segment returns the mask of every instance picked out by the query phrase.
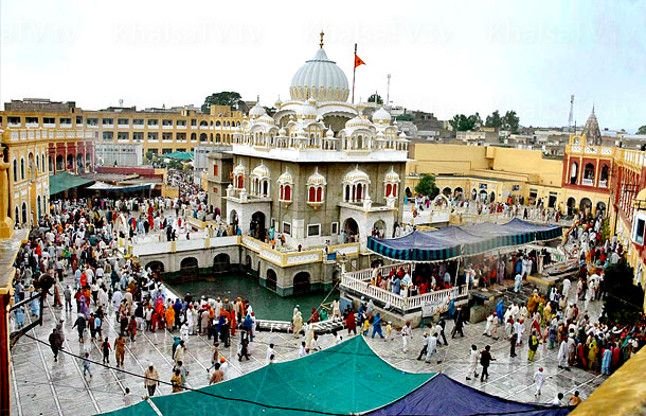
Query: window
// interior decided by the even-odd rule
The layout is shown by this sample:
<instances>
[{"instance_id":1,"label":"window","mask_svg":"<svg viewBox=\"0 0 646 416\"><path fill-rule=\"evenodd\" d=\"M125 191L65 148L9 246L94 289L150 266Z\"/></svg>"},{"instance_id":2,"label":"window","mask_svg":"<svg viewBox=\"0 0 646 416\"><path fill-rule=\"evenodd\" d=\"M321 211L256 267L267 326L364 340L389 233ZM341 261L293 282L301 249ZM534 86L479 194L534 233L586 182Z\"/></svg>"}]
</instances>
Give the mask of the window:
<instances>
[{"instance_id":1,"label":"window","mask_svg":"<svg viewBox=\"0 0 646 416\"><path fill-rule=\"evenodd\" d=\"M186 120L177 120L176 123L177 126L186 126Z\"/></svg>"},{"instance_id":2,"label":"window","mask_svg":"<svg viewBox=\"0 0 646 416\"><path fill-rule=\"evenodd\" d=\"M195 119L191 119L191 126L196 126L197 124L197 120Z\"/></svg>"},{"instance_id":3,"label":"window","mask_svg":"<svg viewBox=\"0 0 646 416\"><path fill-rule=\"evenodd\" d=\"M55 124L55 119L51 117L46 117L44 118L43 119L43 123L46 124Z\"/></svg>"},{"instance_id":4,"label":"window","mask_svg":"<svg viewBox=\"0 0 646 416\"><path fill-rule=\"evenodd\" d=\"M26 117L26 123L29 124L38 124L38 117Z\"/></svg>"},{"instance_id":5,"label":"window","mask_svg":"<svg viewBox=\"0 0 646 416\"><path fill-rule=\"evenodd\" d=\"M154 141L158 140L158 133L153 132L149 132L148 135L148 140L150 141Z\"/></svg>"},{"instance_id":6,"label":"window","mask_svg":"<svg viewBox=\"0 0 646 416\"><path fill-rule=\"evenodd\" d=\"M25 159L21 158L20 171L21 175L20 176L23 181L25 178L25 165L24 160Z\"/></svg>"},{"instance_id":7,"label":"window","mask_svg":"<svg viewBox=\"0 0 646 416\"><path fill-rule=\"evenodd\" d=\"M62 125L71 125L71 118L60 118L59 120L59 124Z\"/></svg>"},{"instance_id":8,"label":"window","mask_svg":"<svg viewBox=\"0 0 646 416\"><path fill-rule=\"evenodd\" d=\"M14 182L17 182L18 180L18 174L17 161L15 158L13 161L13 176Z\"/></svg>"},{"instance_id":9,"label":"window","mask_svg":"<svg viewBox=\"0 0 646 416\"><path fill-rule=\"evenodd\" d=\"M213 166L213 176L218 176L218 166L219 165L215 164Z\"/></svg>"},{"instance_id":10,"label":"window","mask_svg":"<svg viewBox=\"0 0 646 416\"><path fill-rule=\"evenodd\" d=\"M88 118L86 121L88 126L97 126L98 124L98 119L96 118Z\"/></svg>"},{"instance_id":11,"label":"window","mask_svg":"<svg viewBox=\"0 0 646 416\"><path fill-rule=\"evenodd\" d=\"M285 185L280 185L279 190L279 199L282 201L287 202L291 202L292 190L292 186L289 184L283 184Z\"/></svg>"},{"instance_id":12,"label":"window","mask_svg":"<svg viewBox=\"0 0 646 416\"><path fill-rule=\"evenodd\" d=\"M21 118L19 117L8 117L8 123L14 125L19 124L17 125L21 124Z\"/></svg>"},{"instance_id":13,"label":"window","mask_svg":"<svg viewBox=\"0 0 646 416\"><path fill-rule=\"evenodd\" d=\"M172 133L162 133L162 140L167 141L173 140L172 139Z\"/></svg>"},{"instance_id":14,"label":"window","mask_svg":"<svg viewBox=\"0 0 646 416\"><path fill-rule=\"evenodd\" d=\"M144 136L144 133L142 132L133 132L133 140L138 141L142 141Z\"/></svg>"},{"instance_id":15,"label":"window","mask_svg":"<svg viewBox=\"0 0 646 416\"><path fill-rule=\"evenodd\" d=\"M309 224L307 230L307 236L310 237L320 236L321 232L321 224Z\"/></svg>"},{"instance_id":16,"label":"window","mask_svg":"<svg viewBox=\"0 0 646 416\"><path fill-rule=\"evenodd\" d=\"M129 124L129 120L126 118L119 118L118 120L118 124L121 125L127 125Z\"/></svg>"},{"instance_id":17,"label":"window","mask_svg":"<svg viewBox=\"0 0 646 416\"><path fill-rule=\"evenodd\" d=\"M637 221L635 228L635 232L633 237L633 241L638 244L643 245L644 239L644 233L646 226L646 219L640 218L638 218Z\"/></svg>"},{"instance_id":18,"label":"window","mask_svg":"<svg viewBox=\"0 0 646 416\"><path fill-rule=\"evenodd\" d=\"M103 136L103 140L112 140L113 138L113 132L109 131L104 131L102 135Z\"/></svg>"},{"instance_id":19,"label":"window","mask_svg":"<svg viewBox=\"0 0 646 416\"><path fill-rule=\"evenodd\" d=\"M77 116L76 119L76 124L78 125L82 125L83 123L83 117L81 116Z\"/></svg>"},{"instance_id":20,"label":"window","mask_svg":"<svg viewBox=\"0 0 646 416\"><path fill-rule=\"evenodd\" d=\"M171 126L173 125L173 121L168 119L164 119L163 121L162 119L162 125L165 126Z\"/></svg>"},{"instance_id":21,"label":"window","mask_svg":"<svg viewBox=\"0 0 646 416\"><path fill-rule=\"evenodd\" d=\"M105 125L113 125L113 119L111 118L103 118L102 120L102 124Z\"/></svg>"},{"instance_id":22,"label":"window","mask_svg":"<svg viewBox=\"0 0 646 416\"><path fill-rule=\"evenodd\" d=\"M339 224L338 222L332 222L331 225L331 235L336 235L338 234L338 230Z\"/></svg>"},{"instance_id":23,"label":"window","mask_svg":"<svg viewBox=\"0 0 646 416\"><path fill-rule=\"evenodd\" d=\"M120 141L128 141L129 139L129 133L127 132L118 132L117 139Z\"/></svg>"},{"instance_id":24,"label":"window","mask_svg":"<svg viewBox=\"0 0 646 416\"><path fill-rule=\"evenodd\" d=\"M287 222L283 222L283 233L287 235L291 235L291 224Z\"/></svg>"},{"instance_id":25,"label":"window","mask_svg":"<svg viewBox=\"0 0 646 416\"><path fill-rule=\"evenodd\" d=\"M176 140L180 140L185 141L186 139L186 133L176 133Z\"/></svg>"},{"instance_id":26,"label":"window","mask_svg":"<svg viewBox=\"0 0 646 416\"><path fill-rule=\"evenodd\" d=\"M133 119L133 126L143 126L144 124L144 120L142 119Z\"/></svg>"},{"instance_id":27,"label":"window","mask_svg":"<svg viewBox=\"0 0 646 416\"><path fill-rule=\"evenodd\" d=\"M147 124L149 127L152 126L158 126L158 120L156 119L148 119Z\"/></svg>"}]
</instances>

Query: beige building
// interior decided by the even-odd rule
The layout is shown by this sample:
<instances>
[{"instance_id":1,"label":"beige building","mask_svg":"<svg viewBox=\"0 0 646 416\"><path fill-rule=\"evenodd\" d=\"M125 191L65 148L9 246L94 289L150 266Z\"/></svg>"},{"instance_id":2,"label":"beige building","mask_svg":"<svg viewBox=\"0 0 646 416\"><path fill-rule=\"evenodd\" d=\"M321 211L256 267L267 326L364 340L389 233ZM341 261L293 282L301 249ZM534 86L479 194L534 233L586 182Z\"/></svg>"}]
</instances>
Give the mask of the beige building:
<instances>
[{"instance_id":1,"label":"beige building","mask_svg":"<svg viewBox=\"0 0 646 416\"><path fill-rule=\"evenodd\" d=\"M211 143L230 143L234 132L242 120L242 112L233 111L227 106L212 106L209 114L203 114L193 108L152 109L138 110L134 107L110 107L104 110L84 110L76 106L75 102L55 102L45 99L23 99L5 103L5 109L0 114L0 125L2 129L12 129L21 128L28 129L85 130L96 133L97 144L142 144L144 153L151 152L157 154L169 153L175 151L192 151L196 145Z\"/></svg>"}]
</instances>

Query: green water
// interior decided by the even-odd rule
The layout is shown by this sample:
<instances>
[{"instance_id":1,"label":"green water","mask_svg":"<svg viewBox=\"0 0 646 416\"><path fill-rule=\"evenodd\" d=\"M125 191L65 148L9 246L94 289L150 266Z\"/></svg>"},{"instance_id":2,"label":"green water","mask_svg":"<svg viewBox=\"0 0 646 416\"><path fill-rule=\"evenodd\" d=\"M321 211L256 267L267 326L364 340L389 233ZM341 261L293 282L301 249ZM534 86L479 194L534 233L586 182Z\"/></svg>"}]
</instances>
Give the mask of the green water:
<instances>
[{"instance_id":1,"label":"green water","mask_svg":"<svg viewBox=\"0 0 646 416\"><path fill-rule=\"evenodd\" d=\"M318 307L329 292L321 292L287 297L282 297L259 285L256 280L242 275L214 276L207 281L167 284L177 295L182 295L189 291L194 297L204 296L214 298L218 296L234 299L238 296L248 299L253 309L257 319L291 321L293 309L298 304L305 320L309 319L312 307ZM338 291L330 295L325 302L329 304L332 300L339 299Z\"/></svg>"}]
</instances>

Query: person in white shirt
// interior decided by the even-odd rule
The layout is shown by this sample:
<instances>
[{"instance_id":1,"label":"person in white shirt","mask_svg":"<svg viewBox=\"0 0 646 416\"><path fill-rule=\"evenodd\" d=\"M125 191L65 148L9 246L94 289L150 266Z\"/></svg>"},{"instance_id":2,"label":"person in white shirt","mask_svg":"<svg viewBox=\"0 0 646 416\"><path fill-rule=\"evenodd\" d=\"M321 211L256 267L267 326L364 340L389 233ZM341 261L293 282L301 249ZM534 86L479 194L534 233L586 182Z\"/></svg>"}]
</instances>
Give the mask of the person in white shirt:
<instances>
[{"instance_id":1,"label":"person in white shirt","mask_svg":"<svg viewBox=\"0 0 646 416\"><path fill-rule=\"evenodd\" d=\"M563 405L563 401L562 401L564 397L563 393L560 393L560 391L557 395L550 403L551 404L560 406Z\"/></svg>"},{"instance_id":2,"label":"person in white shirt","mask_svg":"<svg viewBox=\"0 0 646 416\"><path fill-rule=\"evenodd\" d=\"M272 342L268 347L266 353L266 360L268 364L272 362L275 356L274 344Z\"/></svg>"},{"instance_id":3,"label":"person in white shirt","mask_svg":"<svg viewBox=\"0 0 646 416\"><path fill-rule=\"evenodd\" d=\"M476 379L480 376L477 372L477 367L479 356L480 355L477 347L474 343L471 348L469 355L469 367L467 373L466 380L470 381L471 379L470 375L473 374Z\"/></svg>"},{"instance_id":4,"label":"person in white shirt","mask_svg":"<svg viewBox=\"0 0 646 416\"><path fill-rule=\"evenodd\" d=\"M406 323L403 328L402 326L401 332L403 347L402 349L405 354L408 350L408 344L409 340L412 336L412 331L409 320Z\"/></svg>"},{"instance_id":5,"label":"person in white shirt","mask_svg":"<svg viewBox=\"0 0 646 416\"><path fill-rule=\"evenodd\" d=\"M432 356L433 356L437 349L437 343L438 337L437 339L438 334L434 332L429 338L428 336L428 341L426 357L425 362L430 364L431 360Z\"/></svg>"},{"instance_id":6,"label":"person in white shirt","mask_svg":"<svg viewBox=\"0 0 646 416\"><path fill-rule=\"evenodd\" d=\"M541 395L541 390L543 385L545 381L545 375L541 366L535 373L534 376L534 381L536 385L535 397L537 397Z\"/></svg>"},{"instance_id":7,"label":"person in white shirt","mask_svg":"<svg viewBox=\"0 0 646 416\"><path fill-rule=\"evenodd\" d=\"M304 341L302 341L298 354L299 358L301 358L307 355L308 353L306 349L306 345Z\"/></svg>"}]
</instances>

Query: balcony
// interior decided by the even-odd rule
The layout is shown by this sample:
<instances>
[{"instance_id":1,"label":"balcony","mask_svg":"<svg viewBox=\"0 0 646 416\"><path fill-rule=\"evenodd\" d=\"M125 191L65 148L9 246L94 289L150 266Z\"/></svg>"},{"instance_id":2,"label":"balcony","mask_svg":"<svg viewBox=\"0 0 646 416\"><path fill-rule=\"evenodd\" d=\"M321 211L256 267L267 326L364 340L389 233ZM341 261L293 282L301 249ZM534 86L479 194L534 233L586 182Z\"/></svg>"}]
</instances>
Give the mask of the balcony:
<instances>
[{"instance_id":1,"label":"balcony","mask_svg":"<svg viewBox=\"0 0 646 416\"><path fill-rule=\"evenodd\" d=\"M586 178L582 179L582 185L587 186L594 186L594 180L592 179L584 179Z\"/></svg>"},{"instance_id":2,"label":"balcony","mask_svg":"<svg viewBox=\"0 0 646 416\"><path fill-rule=\"evenodd\" d=\"M599 183L599 187L602 188L607 188L608 186L608 180L600 180Z\"/></svg>"}]
</instances>

